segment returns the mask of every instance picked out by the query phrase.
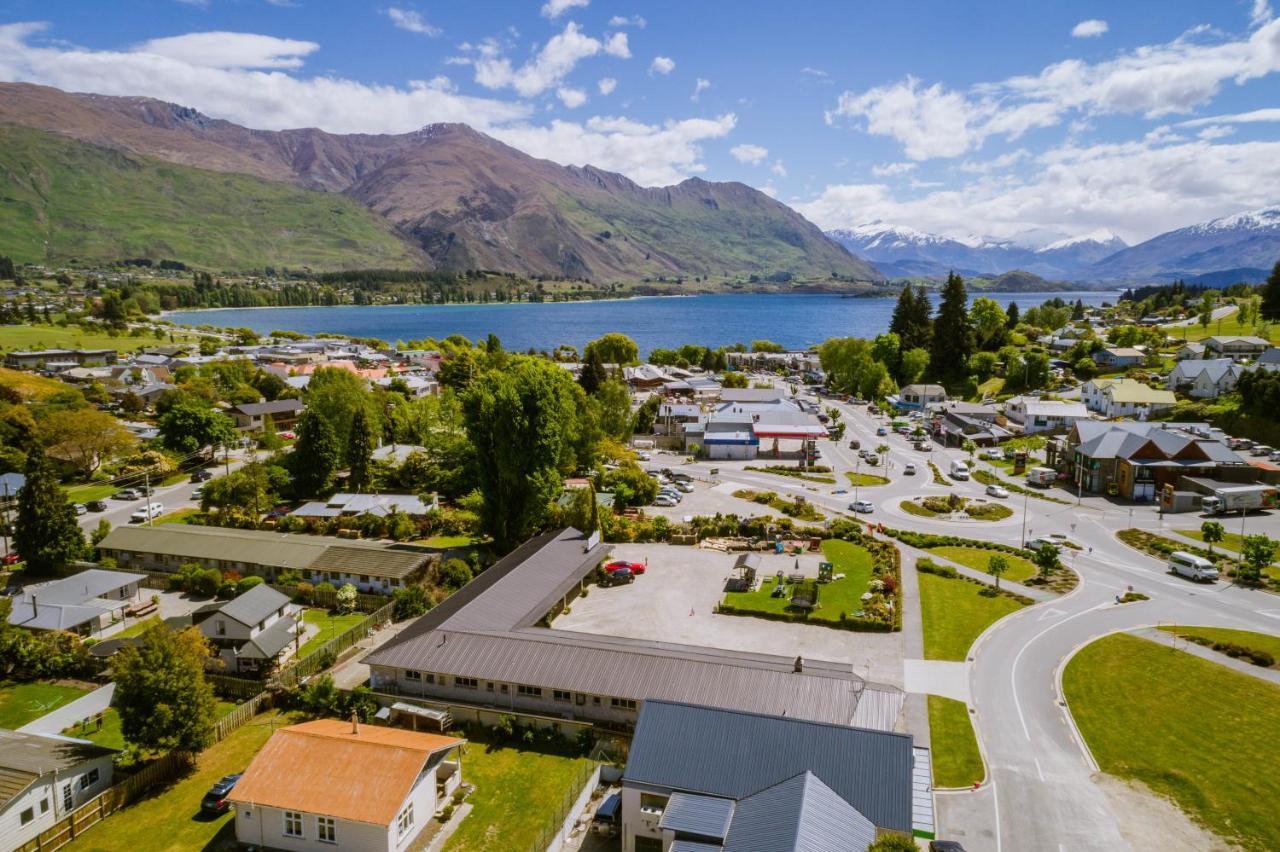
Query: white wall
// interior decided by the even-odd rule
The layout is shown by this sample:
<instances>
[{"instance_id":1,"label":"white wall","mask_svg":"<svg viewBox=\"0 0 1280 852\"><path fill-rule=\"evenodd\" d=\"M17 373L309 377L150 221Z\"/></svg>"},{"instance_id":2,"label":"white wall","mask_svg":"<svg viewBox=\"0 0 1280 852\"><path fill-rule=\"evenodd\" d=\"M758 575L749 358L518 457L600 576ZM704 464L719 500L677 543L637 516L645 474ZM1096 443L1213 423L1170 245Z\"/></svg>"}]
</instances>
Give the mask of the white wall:
<instances>
[{"instance_id":1,"label":"white wall","mask_svg":"<svg viewBox=\"0 0 1280 852\"><path fill-rule=\"evenodd\" d=\"M545 852L560 852L572 829L590 801L592 794L600 782L600 765L597 765L595 770L581 790L576 801L567 814L556 835L548 845Z\"/></svg>"},{"instance_id":2,"label":"white wall","mask_svg":"<svg viewBox=\"0 0 1280 852\"><path fill-rule=\"evenodd\" d=\"M278 808L242 805L236 808L235 819L237 841L241 843L296 852L332 852L336 849L354 852L373 852L377 850L393 850L398 847L392 844L393 827L382 826L339 819L336 824L336 843L318 841L316 815L303 813L303 837L296 838L284 836L284 811ZM415 825L422 826L422 818L417 817Z\"/></svg>"},{"instance_id":3,"label":"white wall","mask_svg":"<svg viewBox=\"0 0 1280 852\"><path fill-rule=\"evenodd\" d=\"M88 762L64 774L46 776L15 800L0 813L0 840L6 849L18 847L50 828L69 813L64 809L62 789L65 784L71 784L73 810L103 792L111 785L113 764L109 755ZM96 767L99 773L98 781L85 789L81 789L81 778ZM25 826L21 826L21 813L28 808L34 808L34 819ZM48 800L48 809L42 813L40 807L41 800Z\"/></svg>"}]
</instances>

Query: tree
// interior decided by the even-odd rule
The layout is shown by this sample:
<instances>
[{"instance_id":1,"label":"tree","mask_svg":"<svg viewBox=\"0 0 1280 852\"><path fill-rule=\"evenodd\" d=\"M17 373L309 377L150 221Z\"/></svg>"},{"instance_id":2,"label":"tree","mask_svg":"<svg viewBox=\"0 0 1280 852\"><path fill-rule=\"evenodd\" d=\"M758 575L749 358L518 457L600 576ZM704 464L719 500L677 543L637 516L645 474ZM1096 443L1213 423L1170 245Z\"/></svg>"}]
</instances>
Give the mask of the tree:
<instances>
[{"instance_id":1,"label":"tree","mask_svg":"<svg viewBox=\"0 0 1280 852\"><path fill-rule=\"evenodd\" d=\"M135 418L141 414L145 408L145 404L141 397L140 397L130 389L122 396L119 404L120 412L126 416Z\"/></svg>"},{"instance_id":2,"label":"tree","mask_svg":"<svg viewBox=\"0 0 1280 852\"><path fill-rule=\"evenodd\" d=\"M120 717L123 735L128 742L148 751L198 752L212 742L217 702L212 689L204 675L205 665L210 656L209 645L196 627L176 632L161 624L146 631L142 645L124 647L112 662L116 687L112 702Z\"/></svg>"},{"instance_id":3,"label":"tree","mask_svg":"<svg viewBox=\"0 0 1280 852\"><path fill-rule=\"evenodd\" d=\"M1215 307L1215 300L1212 292L1206 291L1202 297L1197 311L1199 324L1206 329L1212 321Z\"/></svg>"},{"instance_id":4,"label":"tree","mask_svg":"<svg viewBox=\"0 0 1280 852\"><path fill-rule=\"evenodd\" d=\"M1009 330L1015 330L1020 321L1020 309L1016 302L1010 302L1006 310L1006 325Z\"/></svg>"},{"instance_id":5,"label":"tree","mask_svg":"<svg viewBox=\"0 0 1280 852\"><path fill-rule=\"evenodd\" d=\"M446 588L452 591L459 589L466 585L472 579L472 570L465 560L456 557L445 561L438 570L438 581Z\"/></svg>"},{"instance_id":6,"label":"tree","mask_svg":"<svg viewBox=\"0 0 1280 852\"><path fill-rule=\"evenodd\" d=\"M81 475L90 475L105 461L136 446L136 438L113 416L92 408L80 407L72 409L55 409L44 414L39 421L40 438L47 448L48 454L71 465Z\"/></svg>"},{"instance_id":7,"label":"tree","mask_svg":"<svg viewBox=\"0 0 1280 852\"><path fill-rule=\"evenodd\" d=\"M337 368L321 368L314 372L307 388L306 398L308 410L317 414L326 420L336 439L337 445L344 454L350 447L350 434L357 410L364 410L368 427L373 435L381 432L381 419L364 379L348 371Z\"/></svg>"},{"instance_id":8,"label":"tree","mask_svg":"<svg viewBox=\"0 0 1280 852\"><path fill-rule=\"evenodd\" d=\"M1041 576L1045 576L1060 568L1059 549L1055 545L1046 542L1033 551L1033 561L1038 567Z\"/></svg>"},{"instance_id":9,"label":"tree","mask_svg":"<svg viewBox=\"0 0 1280 852\"><path fill-rule=\"evenodd\" d=\"M1262 319L1270 321L1280 320L1280 261L1277 261L1263 288L1261 304L1259 309Z\"/></svg>"},{"instance_id":10,"label":"tree","mask_svg":"<svg viewBox=\"0 0 1280 852\"><path fill-rule=\"evenodd\" d=\"M594 395L601 385L608 381L608 375L600 353L598 349L589 347L586 360L583 365L579 378L579 384L588 395Z\"/></svg>"},{"instance_id":11,"label":"tree","mask_svg":"<svg viewBox=\"0 0 1280 852\"><path fill-rule=\"evenodd\" d=\"M950 273L943 290L942 299L934 325L930 352L933 372L942 380L953 382L965 374L968 359L975 347L974 333L968 314L967 293L962 278L954 273Z\"/></svg>"},{"instance_id":12,"label":"tree","mask_svg":"<svg viewBox=\"0 0 1280 852\"><path fill-rule=\"evenodd\" d=\"M781 353L785 351L783 346L770 340L764 339L759 339L751 341L751 351L754 353Z\"/></svg>"},{"instance_id":13,"label":"tree","mask_svg":"<svg viewBox=\"0 0 1280 852\"><path fill-rule=\"evenodd\" d=\"M901 362L898 375L898 381L900 385L907 385L917 382L925 373L929 367L930 359L929 353L925 348L916 347L902 353Z\"/></svg>"},{"instance_id":14,"label":"tree","mask_svg":"<svg viewBox=\"0 0 1280 852\"><path fill-rule=\"evenodd\" d=\"M193 401L184 401L175 405L160 418L158 424L161 444L167 449L185 455L190 455L204 448L233 442L236 435L234 425L230 418L218 411Z\"/></svg>"},{"instance_id":15,"label":"tree","mask_svg":"<svg viewBox=\"0 0 1280 852\"><path fill-rule=\"evenodd\" d=\"M636 363L639 357L637 344L629 337L621 333L610 332L587 344L584 350L584 357L589 360L593 351L597 353L603 363L621 366Z\"/></svg>"},{"instance_id":16,"label":"tree","mask_svg":"<svg viewBox=\"0 0 1280 852\"><path fill-rule=\"evenodd\" d=\"M960 449L969 456L971 461L976 451L977 447L976 443L971 439L965 438Z\"/></svg>"},{"instance_id":17,"label":"tree","mask_svg":"<svg viewBox=\"0 0 1280 852\"><path fill-rule=\"evenodd\" d=\"M206 511L215 507L229 513L232 517L245 519L256 526L261 514L279 501L281 493L289 489L289 474L285 469L276 465L255 462L246 465L225 476L215 478L204 484L202 494L202 506Z\"/></svg>"},{"instance_id":18,"label":"tree","mask_svg":"<svg viewBox=\"0 0 1280 852\"><path fill-rule=\"evenodd\" d=\"M884 365L891 375L896 377L900 375L902 351L900 338L895 332L887 332L877 336L872 343L872 356L875 360Z\"/></svg>"},{"instance_id":19,"label":"tree","mask_svg":"<svg viewBox=\"0 0 1280 852\"><path fill-rule=\"evenodd\" d=\"M431 602L423 585L415 584L410 586L393 590L393 620L398 622L423 615L431 608Z\"/></svg>"},{"instance_id":20,"label":"tree","mask_svg":"<svg viewBox=\"0 0 1280 852\"><path fill-rule=\"evenodd\" d=\"M918 852L918 848L914 840L903 835L885 834L877 839L867 847L867 852Z\"/></svg>"},{"instance_id":21,"label":"tree","mask_svg":"<svg viewBox=\"0 0 1280 852\"><path fill-rule=\"evenodd\" d=\"M997 590L1000 588L1000 579L1008 570L1008 561L1004 556L998 555L994 555L989 558L987 568L987 573L995 578L995 586Z\"/></svg>"},{"instance_id":22,"label":"tree","mask_svg":"<svg viewBox=\"0 0 1280 852\"><path fill-rule=\"evenodd\" d=\"M969 360L969 369L978 382L983 382L990 378L994 373L999 360L995 353L987 351L973 353Z\"/></svg>"},{"instance_id":23,"label":"tree","mask_svg":"<svg viewBox=\"0 0 1280 852\"><path fill-rule=\"evenodd\" d=\"M365 408L357 408L350 430L346 455L349 472L349 484L358 493L367 490L371 483L371 459L374 448L374 439Z\"/></svg>"},{"instance_id":24,"label":"tree","mask_svg":"<svg viewBox=\"0 0 1280 852\"><path fill-rule=\"evenodd\" d=\"M632 433L642 435L652 434L661 402L661 397L655 394L646 399L635 412L632 428Z\"/></svg>"},{"instance_id":25,"label":"tree","mask_svg":"<svg viewBox=\"0 0 1280 852\"><path fill-rule=\"evenodd\" d=\"M929 302L922 288L918 293L910 284L906 284L899 296L892 318L889 330L898 335L901 347L904 351L917 348L929 348L932 331Z\"/></svg>"},{"instance_id":26,"label":"tree","mask_svg":"<svg viewBox=\"0 0 1280 852\"><path fill-rule=\"evenodd\" d=\"M353 612L355 608L357 600L358 592L355 586L350 583L346 583L338 589L335 595L336 607L339 612L344 614Z\"/></svg>"},{"instance_id":27,"label":"tree","mask_svg":"<svg viewBox=\"0 0 1280 852\"><path fill-rule=\"evenodd\" d=\"M1222 542L1225 536L1225 529L1222 523L1215 521L1205 521L1201 527L1202 540L1208 545L1210 555L1213 555L1213 544Z\"/></svg>"},{"instance_id":28,"label":"tree","mask_svg":"<svg viewBox=\"0 0 1280 852\"><path fill-rule=\"evenodd\" d=\"M1237 578L1249 583L1256 583L1260 581L1264 572L1270 565L1274 559L1277 547L1277 543L1264 534L1247 535L1243 540L1241 555L1244 563L1237 569Z\"/></svg>"},{"instance_id":29,"label":"tree","mask_svg":"<svg viewBox=\"0 0 1280 852\"><path fill-rule=\"evenodd\" d=\"M594 401L600 427L604 435L624 441L630 438L632 431L631 397L626 385L614 378L600 385L595 394Z\"/></svg>"},{"instance_id":30,"label":"tree","mask_svg":"<svg viewBox=\"0 0 1280 852\"><path fill-rule=\"evenodd\" d=\"M294 492L307 497L327 495L331 488L334 475L339 463L339 454L335 436L327 421L319 415L310 411L305 411L298 420L297 439L288 462L292 476Z\"/></svg>"},{"instance_id":31,"label":"tree","mask_svg":"<svg viewBox=\"0 0 1280 852\"><path fill-rule=\"evenodd\" d=\"M996 349L1004 343L1007 321L1007 315L998 302L988 297L980 297L975 299L969 311L978 347L982 349Z\"/></svg>"},{"instance_id":32,"label":"tree","mask_svg":"<svg viewBox=\"0 0 1280 852\"><path fill-rule=\"evenodd\" d=\"M47 575L84 555L85 543L83 534L77 523L74 509L60 485L51 464L43 453L36 451L28 454L25 485L19 493L13 542L16 550L26 564L26 570L34 575Z\"/></svg>"}]
</instances>

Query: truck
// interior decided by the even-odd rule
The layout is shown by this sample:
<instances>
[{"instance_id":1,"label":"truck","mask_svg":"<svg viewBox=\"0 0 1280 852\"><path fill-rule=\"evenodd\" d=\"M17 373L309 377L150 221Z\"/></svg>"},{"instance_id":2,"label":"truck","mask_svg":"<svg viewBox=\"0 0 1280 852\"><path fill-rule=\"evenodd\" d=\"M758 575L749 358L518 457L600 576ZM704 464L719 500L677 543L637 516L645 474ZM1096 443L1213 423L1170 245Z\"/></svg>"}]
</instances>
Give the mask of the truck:
<instances>
[{"instance_id":1,"label":"truck","mask_svg":"<svg viewBox=\"0 0 1280 852\"><path fill-rule=\"evenodd\" d=\"M1251 511L1274 505L1276 498L1276 489L1257 485L1242 485L1231 487L1224 487L1217 489L1212 494L1201 497L1201 509L1204 514L1218 515Z\"/></svg>"},{"instance_id":2,"label":"truck","mask_svg":"<svg viewBox=\"0 0 1280 852\"><path fill-rule=\"evenodd\" d=\"M1033 467L1027 472L1026 479L1027 484L1039 487L1048 487L1056 481L1057 477L1057 473L1054 469L1046 467Z\"/></svg>"},{"instance_id":3,"label":"truck","mask_svg":"<svg viewBox=\"0 0 1280 852\"><path fill-rule=\"evenodd\" d=\"M970 471L966 463L961 460L952 460L949 472L952 479L966 481L970 479Z\"/></svg>"}]
</instances>

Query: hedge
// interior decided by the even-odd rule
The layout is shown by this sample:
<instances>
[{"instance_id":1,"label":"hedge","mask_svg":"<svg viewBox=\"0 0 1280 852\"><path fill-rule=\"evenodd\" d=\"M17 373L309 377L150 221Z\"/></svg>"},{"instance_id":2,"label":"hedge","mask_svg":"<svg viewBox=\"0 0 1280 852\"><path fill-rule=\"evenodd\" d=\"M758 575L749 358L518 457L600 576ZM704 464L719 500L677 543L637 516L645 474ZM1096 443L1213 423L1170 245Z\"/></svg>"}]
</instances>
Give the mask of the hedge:
<instances>
[{"instance_id":1,"label":"hedge","mask_svg":"<svg viewBox=\"0 0 1280 852\"><path fill-rule=\"evenodd\" d=\"M945 578L965 581L979 586L988 592L1005 596L1027 606L1035 604L1035 600L1026 596L1018 594L1002 587L998 588L991 584L961 574L953 568L949 566L940 565L926 558L917 559L916 568L918 572L937 575Z\"/></svg>"}]
</instances>

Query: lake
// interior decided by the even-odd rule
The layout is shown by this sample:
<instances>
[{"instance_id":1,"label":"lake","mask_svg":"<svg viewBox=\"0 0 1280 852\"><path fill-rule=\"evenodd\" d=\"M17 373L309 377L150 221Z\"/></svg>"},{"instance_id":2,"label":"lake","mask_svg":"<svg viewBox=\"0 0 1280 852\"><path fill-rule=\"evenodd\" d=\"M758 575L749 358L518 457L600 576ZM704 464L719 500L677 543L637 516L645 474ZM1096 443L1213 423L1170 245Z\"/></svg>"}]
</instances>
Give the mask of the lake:
<instances>
[{"instance_id":1,"label":"lake","mask_svg":"<svg viewBox=\"0 0 1280 852\"><path fill-rule=\"evenodd\" d=\"M725 294L577 302L255 308L171 312L164 317L179 324L250 328L263 335L277 329L312 334L324 332L396 342L460 334L474 340L496 333L508 351L550 350L563 343L577 348L607 332L621 332L636 340L642 353L692 343L716 347L766 338L793 350L808 347L833 337L873 337L889 328L896 298L846 298L825 294ZM1119 290L1051 293L976 293L994 298L1004 306L1016 301L1023 310L1056 297L1093 306L1118 300ZM939 295L929 294L936 308Z\"/></svg>"}]
</instances>

